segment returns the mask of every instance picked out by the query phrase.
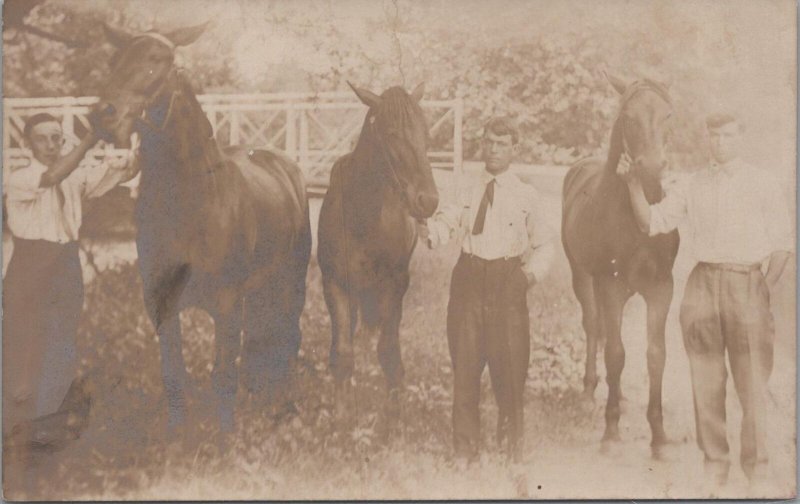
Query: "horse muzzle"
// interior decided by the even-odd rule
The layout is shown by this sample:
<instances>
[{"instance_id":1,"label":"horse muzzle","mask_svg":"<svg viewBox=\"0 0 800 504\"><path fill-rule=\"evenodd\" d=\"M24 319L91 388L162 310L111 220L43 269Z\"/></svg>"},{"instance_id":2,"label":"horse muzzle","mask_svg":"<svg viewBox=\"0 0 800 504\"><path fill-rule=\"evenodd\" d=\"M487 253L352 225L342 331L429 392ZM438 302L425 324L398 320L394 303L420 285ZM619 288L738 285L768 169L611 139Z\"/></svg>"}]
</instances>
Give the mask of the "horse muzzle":
<instances>
[{"instance_id":1,"label":"horse muzzle","mask_svg":"<svg viewBox=\"0 0 800 504\"><path fill-rule=\"evenodd\" d=\"M435 191L432 192L428 191L419 191L412 200L411 211L413 217L420 219L431 217L438 207L439 199L438 193Z\"/></svg>"},{"instance_id":2,"label":"horse muzzle","mask_svg":"<svg viewBox=\"0 0 800 504\"><path fill-rule=\"evenodd\" d=\"M131 116L129 107L125 107L128 112L122 112L119 107L110 101L101 101L90 114L89 120L92 127L98 137L105 142L113 144L119 148L129 148L131 144L130 137L134 128L134 121Z\"/></svg>"}]
</instances>

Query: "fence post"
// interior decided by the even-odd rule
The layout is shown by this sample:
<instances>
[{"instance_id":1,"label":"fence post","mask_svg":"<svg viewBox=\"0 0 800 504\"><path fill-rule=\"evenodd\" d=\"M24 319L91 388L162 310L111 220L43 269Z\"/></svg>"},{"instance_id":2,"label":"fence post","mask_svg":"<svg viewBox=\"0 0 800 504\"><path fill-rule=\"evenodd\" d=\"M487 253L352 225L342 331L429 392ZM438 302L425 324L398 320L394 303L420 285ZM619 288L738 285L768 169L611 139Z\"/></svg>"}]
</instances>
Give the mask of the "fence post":
<instances>
[{"instance_id":1,"label":"fence post","mask_svg":"<svg viewBox=\"0 0 800 504\"><path fill-rule=\"evenodd\" d=\"M301 111L299 119L300 119L299 130L299 144L300 142L299 163L301 168L305 174L310 173L311 168L308 164L309 158L309 135L308 120L306 111Z\"/></svg>"},{"instance_id":2,"label":"fence post","mask_svg":"<svg viewBox=\"0 0 800 504\"><path fill-rule=\"evenodd\" d=\"M11 157L10 153L11 143L11 135L10 131L11 127L11 123L10 119L11 115L15 113L13 106L9 106L7 100L4 105L5 111L3 121L3 161L2 172L3 180L7 181L10 174L10 161ZM3 195L6 191L6 185L4 182L3 187Z\"/></svg>"},{"instance_id":3,"label":"fence post","mask_svg":"<svg viewBox=\"0 0 800 504\"><path fill-rule=\"evenodd\" d=\"M240 116L239 118L240 111L234 110L229 111L231 115L230 124L230 145L238 145L240 140Z\"/></svg>"},{"instance_id":4,"label":"fence post","mask_svg":"<svg viewBox=\"0 0 800 504\"><path fill-rule=\"evenodd\" d=\"M290 104L286 111L285 146L286 152L292 160L298 162L297 141L297 111L294 109L293 104Z\"/></svg>"},{"instance_id":5,"label":"fence post","mask_svg":"<svg viewBox=\"0 0 800 504\"><path fill-rule=\"evenodd\" d=\"M462 141L463 102L463 98L456 98L454 105L454 134L453 151L454 173L460 175L462 171L463 160Z\"/></svg>"}]
</instances>

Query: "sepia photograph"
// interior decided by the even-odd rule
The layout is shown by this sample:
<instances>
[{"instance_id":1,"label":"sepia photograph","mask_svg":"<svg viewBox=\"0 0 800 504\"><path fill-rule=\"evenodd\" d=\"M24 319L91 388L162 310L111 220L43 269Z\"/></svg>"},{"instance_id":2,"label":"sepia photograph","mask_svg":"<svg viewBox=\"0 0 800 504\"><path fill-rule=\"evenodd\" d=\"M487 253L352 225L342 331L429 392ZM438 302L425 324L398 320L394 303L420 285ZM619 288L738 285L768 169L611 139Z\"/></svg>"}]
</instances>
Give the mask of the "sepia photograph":
<instances>
[{"instance_id":1,"label":"sepia photograph","mask_svg":"<svg viewBox=\"0 0 800 504\"><path fill-rule=\"evenodd\" d=\"M4 0L2 10L3 155L2 178L2 494L7 501L90 501L792 499L797 497L796 326L797 3L789 0Z\"/></svg>"}]
</instances>

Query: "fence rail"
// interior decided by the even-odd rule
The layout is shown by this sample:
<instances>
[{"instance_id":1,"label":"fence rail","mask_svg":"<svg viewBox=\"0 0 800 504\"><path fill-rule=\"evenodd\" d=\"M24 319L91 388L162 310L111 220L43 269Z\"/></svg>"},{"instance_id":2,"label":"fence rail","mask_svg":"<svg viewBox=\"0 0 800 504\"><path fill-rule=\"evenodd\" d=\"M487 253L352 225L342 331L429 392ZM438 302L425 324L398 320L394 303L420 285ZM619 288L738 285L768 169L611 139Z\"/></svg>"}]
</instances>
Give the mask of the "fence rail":
<instances>
[{"instance_id":1,"label":"fence rail","mask_svg":"<svg viewBox=\"0 0 800 504\"><path fill-rule=\"evenodd\" d=\"M282 151L300 165L312 190L323 191L327 188L330 169L336 158L352 150L358 137L366 109L351 93L327 93L213 94L199 95L198 100L209 118L217 139L223 146L245 144ZM88 130L87 115L91 107L98 101L98 97L57 97L53 98L4 98L3 141L3 162L4 176L11 169L25 164L30 157L21 140L25 119L38 112L48 112L61 118L63 128L68 141L75 142ZM428 154L433 168L460 172L462 164L462 130L463 104L460 99L442 101L421 101L430 125L431 149ZM98 163L108 157L125 155L125 151L101 143L87 154L87 163Z\"/></svg>"}]
</instances>

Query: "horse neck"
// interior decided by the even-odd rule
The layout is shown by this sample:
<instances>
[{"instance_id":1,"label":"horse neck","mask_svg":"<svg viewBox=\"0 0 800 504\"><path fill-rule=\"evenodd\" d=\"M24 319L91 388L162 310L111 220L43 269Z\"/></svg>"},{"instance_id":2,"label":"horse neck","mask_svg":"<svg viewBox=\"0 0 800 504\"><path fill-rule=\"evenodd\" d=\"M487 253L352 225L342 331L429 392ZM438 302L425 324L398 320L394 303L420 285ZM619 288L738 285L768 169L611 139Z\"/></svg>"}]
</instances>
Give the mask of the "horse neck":
<instances>
[{"instance_id":1,"label":"horse neck","mask_svg":"<svg viewBox=\"0 0 800 504\"><path fill-rule=\"evenodd\" d=\"M380 143L373 136L369 130L365 128L352 155L351 164L350 192L351 196L350 201L356 211L357 218L376 223L380 218L382 208L391 201L391 197L394 192L390 180L386 175L390 169L387 165L386 155L381 151Z\"/></svg>"},{"instance_id":2,"label":"horse neck","mask_svg":"<svg viewBox=\"0 0 800 504\"><path fill-rule=\"evenodd\" d=\"M148 158L142 167L143 197L150 199L178 200L178 205L171 204L166 207L175 211L191 214L202 210L204 204L218 196L221 183L224 179L219 172L224 166L219 148L212 135L206 135L206 128L196 126L199 120L208 122L189 87L184 86L169 92L159 102L161 107L169 107L174 91L184 95L176 99L187 100L195 109L190 118L176 117L174 110L169 117L161 117L169 121L162 130L151 129L142 133L142 148L149 153ZM186 153L185 145L193 146Z\"/></svg>"}]
</instances>

